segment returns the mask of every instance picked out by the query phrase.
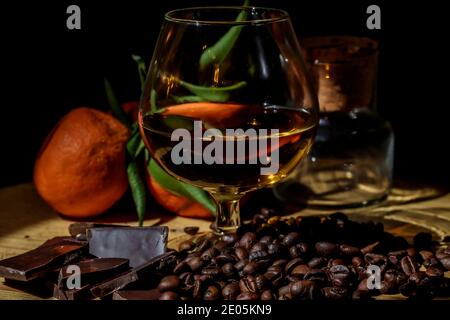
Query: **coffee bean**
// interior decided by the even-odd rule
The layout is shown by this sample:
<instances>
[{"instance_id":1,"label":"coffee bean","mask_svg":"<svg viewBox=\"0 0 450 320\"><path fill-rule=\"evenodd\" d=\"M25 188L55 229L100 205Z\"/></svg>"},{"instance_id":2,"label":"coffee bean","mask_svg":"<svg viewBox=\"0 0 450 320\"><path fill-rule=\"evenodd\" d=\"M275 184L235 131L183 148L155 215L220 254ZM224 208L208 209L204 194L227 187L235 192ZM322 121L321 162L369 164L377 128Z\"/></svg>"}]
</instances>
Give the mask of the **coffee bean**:
<instances>
[{"instance_id":1,"label":"coffee bean","mask_svg":"<svg viewBox=\"0 0 450 320\"><path fill-rule=\"evenodd\" d=\"M244 275L249 275L253 274L259 270L260 270L260 265L258 265L258 263L254 261L249 261L242 270Z\"/></svg>"},{"instance_id":2,"label":"coffee bean","mask_svg":"<svg viewBox=\"0 0 450 320\"><path fill-rule=\"evenodd\" d=\"M402 258L401 263L401 267L404 273L408 276L417 271L416 265L415 263L410 256L406 256Z\"/></svg>"},{"instance_id":3,"label":"coffee bean","mask_svg":"<svg viewBox=\"0 0 450 320\"><path fill-rule=\"evenodd\" d=\"M189 265L186 261L182 260L184 261L179 262L175 267L173 271L173 272L177 274L187 270L189 269Z\"/></svg>"},{"instance_id":4,"label":"coffee bean","mask_svg":"<svg viewBox=\"0 0 450 320\"><path fill-rule=\"evenodd\" d=\"M308 300L312 300L318 297L319 289L313 281L309 280L301 280L296 282L292 283L290 292L293 298L295 299Z\"/></svg>"},{"instance_id":5,"label":"coffee bean","mask_svg":"<svg viewBox=\"0 0 450 320\"><path fill-rule=\"evenodd\" d=\"M269 254L275 256L281 255L283 248L281 244L275 240L275 241L271 242L273 243L268 244L267 249Z\"/></svg>"},{"instance_id":6,"label":"coffee bean","mask_svg":"<svg viewBox=\"0 0 450 320\"><path fill-rule=\"evenodd\" d=\"M308 262L308 266L311 268L319 268L325 266L327 261L326 258L322 257L314 257Z\"/></svg>"},{"instance_id":7,"label":"coffee bean","mask_svg":"<svg viewBox=\"0 0 450 320\"><path fill-rule=\"evenodd\" d=\"M211 244L209 240L207 239L203 239L197 244L196 249L198 252L202 252L208 248L209 248Z\"/></svg>"},{"instance_id":8,"label":"coffee bean","mask_svg":"<svg viewBox=\"0 0 450 320\"><path fill-rule=\"evenodd\" d=\"M360 257L353 257L352 260L352 264L357 267L362 266L366 265L365 264L364 260Z\"/></svg>"},{"instance_id":9,"label":"coffee bean","mask_svg":"<svg viewBox=\"0 0 450 320\"><path fill-rule=\"evenodd\" d=\"M375 265L379 266L382 272L384 271L387 266L387 257L383 255L374 253L368 253L364 255L365 262L370 265Z\"/></svg>"},{"instance_id":10,"label":"coffee bean","mask_svg":"<svg viewBox=\"0 0 450 320\"><path fill-rule=\"evenodd\" d=\"M266 290L261 293L260 299L264 301L273 300L273 297L274 299L272 292L270 290Z\"/></svg>"},{"instance_id":11,"label":"coffee bean","mask_svg":"<svg viewBox=\"0 0 450 320\"><path fill-rule=\"evenodd\" d=\"M251 250L250 249L256 242L256 234L253 232L248 232L244 234L239 241L239 245L243 247L247 250Z\"/></svg>"},{"instance_id":12,"label":"coffee bean","mask_svg":"<svg viewBox=\"0 0 450 320\"><path fill-rule=\"evenodd\" d=\"M222 272L225 276L229 278L233 276L234 275L236 271L232 263L227 263L222 266Z\"/></svg>"},{"instance_id":13,"label":"coffee bean","mask_svg":"<svg viewBox=\"0 0 450 320\"><path fill-rule=\"evenodd\" d=\"M188 260L187 262L192 271L195 272L199 270L203 267L204 262L203 261L200 257L193 257L193 258Z\"/></svg>"},{"instance_id":14,"label":"coffee bean","mask_svg":"<svg viewBox=\"0 0 450 320\"><path fill-rule=\"evenodd\" d=\"M221 269L217 266L214 265L205 267L201 270L201 274L204 275L208 275L214 277L212 278L219 276L217 275L221 274Z\"/></svg>"},{"instance_id":15,"label":"coffee bean","mask_svg":"<svg viewBox=\"0 0 450 320\"><path fill-rule=\"evenodd\" d=\"M259 242L264 244L266 245L270 244L273 240L273 237L268 235L264 236L260 239L260 241Z\"/></svg>"},{"instance_id":16,"label":"coffee bean","mask_svg":"<svg viewBox=\"0 0 450 320\"><path fill-rule=\"evenodd\" d=\"M259 300L260 296L258 294L250 292L246 292L239 294L236 299L237 300L245 300L254 301Z\"/></svg>"},{"instance_id":17,"label":"coffee bean","mask_svg":"<svg viewBox=\"0 0 450 320\"><path fill-rule=\"evenodd\" d=\"M445 257L444 257L441 259L440 260L441 263L446 270L450 270L450 255L449 255Z\"/></svg>"},{"instance_id":18,"label":"coffee bean","mask_svg":"<svg viewBox=\"0 0 450 320\"><path fill-rule=\"evenodd\" d=\"M246 265L248 264L248 260L246 259L242 259L244 260L239 260L235 265L234 263L234 268L238 271L239 271L243 270Z\"/></svg>"},{"instance_id":19,"label":"coffee bean","mask_svg":"<svg viewBox=\"0 0 450 320\"><path fill-rule=\"evenodd\" d=\"M343 244L339 246L339 249L342 255L347 257L351 257L356 256L361 253L359 248Z\"/></svg>"},{"instance_id":20,"label":"coffee bean","mask_svg":"<svg viewBox=\"0 0 450 320\"><path fill-rule=\"evenodd\" d=\"M329 269L329 273L330 281L332 282L333 286L340 287L345 287L349 285L351 275L350 271L347 266L343 265L335 265Z\"/></svg>"},{"instance_id":21,"label":"coffee bean","mask_svg":"<svg viewBox=\"0 0 450 320\"><path fill-rule=\"evenodd\" d=\"M304 260L301 258L294 258L286 264L285 269L285 273L287 274L291 274L292 271L297 265L304 264Z\"/></svg>"},{"instance_id":22,"label":"coffee bean","mask_svg":"<svg viewBox=\"0 0 450 320\"><path fill-rule=\"evenodd\" d=\"M181 242L179 246L179 251L189 251L193 249L194 249L195 245L191 240L186 240L182 242Z\"/></svg>"},{"instance_id":23,"label":"coffee bean","mask_svg":"<svg viewBox=\"0 0 450 320\"><path fill-rule=\"evenodd\" d=\"M160 292L171 291L179 287L180 283L180 280L178 276L176 275L169 275L162 278L158 286L158 289Z\"/></svg>"},{"instance_id":24,"label":"coffee bean","mask_svg":"<svg viewBox=\"0 0 450 320\"><path fill-rule=\"evenodd\" d=\"M267 259L269 256L268 252L262 250L260 251L254 251L249 254L249 260L252 261L257 261Z\"/></svg>"},{"instance_id":25,"label":"coffee bean","mask_svg":"<svg viewBox=\"0 0 450 320\"><path fill-rule=\"evenodd\" d=\"M249 275L244 277L239 281L239 287L242 293L243 292L249 292L256 293L259 291L257 285L255 276Z\"/></svg>"},{"instance_id":26,"label":"coffee bean","mask_svg":"<svg viewBox=\"0 0 450 320\"><path fill-rule=\"evenodd\" d=\"M312 269L307 265L305 264L301 264L299 265L298 265L292 270L290 274L293 276L296 276L302 278Z\"/></svg>"},{"instance_id":27,"label":"coffee bean","mask_svg":"<svg viewBox=\"0 0 450 320\"><path fill-rule=\"evenodd\" d=\"M174 292L170 291L165 291L159 296L159 300L178 300L179 298L178 294Z\"/></svg>"},{"instance_id":28,"label":"coffee bean","mask_svg":"<svg viewBox=\"0 0 450 320\"><path fill-rule=\"evenodd\" d=\"M261 209L260 213L267 219L275 215L275 210L274 210L270 208L264 208L266 207L262 208Z\"/></svg>"},{"instance_id":29,"label":"coffee bean","mask_svg":"<svg viewBox=\"0 0 450 320\"><path fill-rule=\"evenodd\" d=\"M233 244L237 241L238 241L238 238L237 234L233 233L227 233L222 236L222 241L230 245Z\"/></svg>"},{"instance_id":30,"label":"coffee bean","mask_svg":"<svg viewBox=\"0 0 450 320\"><path fill-rule=\"evenodd\" d=\"M196 234L198 232L199 228L198 226L188 226L183 229L185 233L192 236Z\"/></svg>"},{"instance_id":31,"label":"coffee bean","mask_svg":"<svg viewBox=\"0 0 450 320\"><path fill-rule=\"evenodd\" d=\"M428 269L427 267L426 274L427 276L433 278L442 278L444 276L444 272L442 270L435 267L429 267Z\"/></svg>"},{"instance_id":32,"label":"coffee bean","mask_svg":"<svg viewBox=\"0 0 450 320\"><path fill-rule=\"evenodd\" d=\"M285 266L288 262L288 260L284 259L277 259L279 260L275 260L272 264L272 267L274 267L278 266L282 268L285 267Z\"/></svg>"},{"instance_id":33,"label":"coffee bean","mask_svg":"<svg viewBox=\"0 0 450 320\"><path fill-rule=\"evenodd\" d=\"M340 259L330 259L328 262L328 267L336 266L337 265L341 265L345 264L344 260Z\"/></svg>"},{"instance_id":34,"label":"coffee bean","mask_svg":"<svg viewBox=\"0 0 450 320\"><path fill-rule=\"evenodd\" d=\"M193 299L200 299L202 295L202 281L199 279L198 279L194 281L193 291L192 295Z\"/></svg>"},{"instance_id":35,"label":"coffee bean","mask_svg":"<svg viewBox=\"0 0 450 320\"><path fill-rule=\"evenodd\" d=\"M239 247L235 248L235 253L236 257L240 260L248 259L248 254L249 256L248 250L243 247Z\"/></svg>"},{"instance_id":36,"label":"coffee bean","mask_svg":"<svg viewBox=\"0 0 450 320\"><path fill-rule=\"evenodd\" d=\"M220 294L219 289L217 286L211 285L207 287L207 288L203 295L203 299L206 300L216 300L220 298Z\"/></svg>"},{"instance_id":37,"label":"coffee bean","mask_svg":"<svg viewBox=\"0 0 450 320\"><path fill-rule=\"evenodd\" d=\"M219 250L214 247L212 247L207 249L202 253L201 258L204 261L208 261L215 257L216 256L220 253Z\"/></svg>"},{"instance_id":38,"label":"coffee bean","mask_svg":"<svg viewBox=\"0 0 450 320\"><path fill-rule=\"evenodd\" d=\"M289 294L291 294L291 284L289 284L284 286L283 286L278 289L278 294L279 296L283 296Z\"/></svg>"},{"instance_id":39,"label":"coffee bean","mask_svg":"<svg viewBox=\"0 0 450 320\"><path fill-rule=\"evenodd\" d=\"M373 243L372 243L361 249L361 253L365 255L365 254L374 252L376 250L380 243L381 242L377 241Z\"/></svg>"},{"instance_id":40,"label":"coffee bean","mask_svg":"<svg viewBox=\"0 0 450 320\"><path fill-rule=\"evenodd\" d=\"M220 265L227 263L235 263L236 261L235 257L233 255L226 253L222 253L215 257L215 262Z\"/></svg>"},{"instance_id":41,"label":"coffee bean","mask_svg":"<svg viewBox=\"0 0 450 320\"><path fill-rule=\"evenodd\" d=\"M298 242L300 238L300 234L297 232L290 232L283 238L282 243L284 246L289 247L290 247Z\"/></svg>"},{"instance_id":42,"label":"coffee bean","mask_svg":"<svg viewBox=\"0 0 450 320\"><path fill-rule=\"evenodd\" d=\"M338 287L326 287L322 289L323 295L326 299L335 300L340 300L348 298L348 291L346 288Z\"/></svg>"},{"instance_id":43,"label":"coffee bean","mask_svg":"<svg viewBox=\"0 0 450 320\"><path fill-rule=\"evenodd\" d=\"M337 248L336 244L324 241L320 241L315 244L315 248L318 255L324 257L329 257L337 252Z\"/></svg>"},{"instance_id":44,"label":"coffee bean","mask_svg":"<svg viewBox=\"0 0 450 320\"><path fill-rule=\"evenodd\" d=\"M225 299L228 300L235 300L237 296L238 296L240 292L239 283L237 282L233 282L226 285L225 286L222 290L222 294Z\"/></svg>"},{"instance_id":45,"label":"coffee bean","mask_svg":"<svg viewBox=\"0 0 450 320\"><path fill-rule=\"evenodd\" d=\"M320 269L312 269L306 273L303 278L303 280L309 280L314 281L319 283L323 283L327 281L327 276L326 272Z\"/></svg>"},{"instance_id":46,"label":"coffee bean","mask_svg":"<svg viewBox=\"0 0 450 320\"><path fill-rule=\"evenodd\" d=\"M266 251L267 249L267 245L263 243L259 242L258 242L254 244L249 251L249 255L250 254L254 252L262 251Z\"/></svg>"}]
</instances>

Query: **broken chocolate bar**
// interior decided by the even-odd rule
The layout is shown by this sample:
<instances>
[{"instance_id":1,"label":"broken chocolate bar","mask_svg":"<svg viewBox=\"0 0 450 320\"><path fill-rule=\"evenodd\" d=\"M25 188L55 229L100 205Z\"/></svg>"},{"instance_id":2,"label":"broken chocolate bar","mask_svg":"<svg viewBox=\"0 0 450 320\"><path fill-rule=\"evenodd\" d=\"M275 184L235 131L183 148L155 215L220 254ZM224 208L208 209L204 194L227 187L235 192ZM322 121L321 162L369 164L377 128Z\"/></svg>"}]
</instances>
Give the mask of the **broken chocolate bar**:
<instances>
[{"instance_id":1,"label":"broken chocolate bar","mask_svg":"<svg viewBox=\"0 0 450 320\"><path fill-rule=\"evenodd\" d=\"M94 297L101 298L123 288L136 289L149 289L155 287L159 280L161 274L168 270L173 269L176 264L177 255L176 252L171 251L155 258L140 266L132 269L92 287L91 291Z\"/></svg>"},{"instance_id":2,"label":"broken chocolate bar","mask_svg":"<svg viewBox=\"0 0 450 320\"><path fill-rule=\"evenodd\" d=\"M70 288L70 286L75 284L73 283L75 278L70 277L74 275L73 268L68 269L68 266L61 268L57 282L53 288L53 297L62 300L91 299L92 295L90 290L92 286L99 283L104 280L122 272L129 268L127 259L115 258L97 258L82 261L73 265L79 268L80 284L80 288Z\"/></svg>"},{"instance_id":3,"label":"broken chocolate bar","mask_svg":"<svg viewBox=\"0 0 450 320\"><path fill-rule=\"evenodd\" d=\"M130 267L137 267L144 264L155 257L165 253L167 241L168 231L168 227L113 227L115 228L108 227L106 228L92 228L88 230L89 248L89 253L97 257L106 258L122 258L129 259Z\"/></svg>"},{"instance_id":4,"label":"broken chocolate bar","mask_svg":"<svg viewBox=\"0 0 450 320\"><path fill-rule=\"evenodd\" d=\"M23 281L27 281L42 277L56 269L61 267L81 257L87 250L87 244L68 237L57 237L47 241L37 248L19 255L0 261L0 276L9 279Z\"/></svg>"}]
</instances>

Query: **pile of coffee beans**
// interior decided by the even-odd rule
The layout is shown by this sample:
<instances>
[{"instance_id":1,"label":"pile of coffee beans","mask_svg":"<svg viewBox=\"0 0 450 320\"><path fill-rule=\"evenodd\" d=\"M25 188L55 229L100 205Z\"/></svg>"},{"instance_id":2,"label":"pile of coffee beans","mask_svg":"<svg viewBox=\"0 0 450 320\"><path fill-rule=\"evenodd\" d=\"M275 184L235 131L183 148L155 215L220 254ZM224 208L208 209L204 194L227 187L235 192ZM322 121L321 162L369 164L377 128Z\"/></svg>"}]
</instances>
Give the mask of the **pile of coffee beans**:
<instances>
[{"instance_id":1,"label":"pile of coffee beans","mask_svg":"<svg viewBox=\"0 0 450 320\"><path fill-rule=\"evenodd\" d=\"M209 237L180 243L177 264L170 274L164 275L159 284L160 300L218 300L265 300L366 299L382 294L402 294L410 298L428 299L437 296L450 296L450 280L444 273L450 269L450 248L433 242L429 233L419 233L411 246L404 238L385 232L382 224L373 222L359 223L351 220L341 212L325 217L281 218L273 215L271 210L263 209L260 214L255 215L253 221L240 227L235 234L226 235L220 239Z\"/></svg>"}]
</instances>

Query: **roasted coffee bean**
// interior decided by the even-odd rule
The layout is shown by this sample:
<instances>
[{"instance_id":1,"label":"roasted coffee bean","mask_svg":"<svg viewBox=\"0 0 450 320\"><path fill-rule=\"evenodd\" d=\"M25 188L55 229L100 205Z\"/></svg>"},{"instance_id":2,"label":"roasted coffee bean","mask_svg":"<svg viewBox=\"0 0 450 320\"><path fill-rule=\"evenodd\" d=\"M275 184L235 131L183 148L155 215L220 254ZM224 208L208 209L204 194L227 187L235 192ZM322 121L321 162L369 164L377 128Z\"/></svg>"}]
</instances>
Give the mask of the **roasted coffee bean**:
<instances>
[{"instance_id":1,"label":"roasted coffee bean","mask_svg":"<svg viewBox=\"0 0 450 320\"><path fill-rule=\"evenodd\" d=\"M356 256L360 254L360 250L359 248L343 244L339 246L339 249L342 255L347 257L351 257Z\"/></svg>"},{"instance_id":2,"label":"roasted coffee bean","mask_svg":"<svg viewBox=\"0 0 450 320\"><path fill-rule=\"evenodd\" d=\"M236 262L236 260L234 256L230 254L226 253L222 253L215 257L215 261L216 263L221 265L227 263L232 263Z\"/></svg>"},{"instance_id":3,"label":"roasted coffee bean","mask_svg":"<svg viewBox=\"0 0 450 320\"><path fill-rule=\"evenodd\" d=\"M440 258L440 262L442 265L446 270L450 270L450 255L445 257L441 259Z\"/></svg>"},{"instance_id":4,"label":"roasted coffee bean","mask_svg":"<svg viewBox=\"0 0 450 320\"><path fill-rule=\"evenodd\" d=\"M249 261L242 270L244 275L250 275L255 273L261 269L261 265L260 265L255 261Z\"/></svg>"},{"instance_id":5,"label":"roasted coffee bean","mask_svg":"<svg viewBox=\"0 0 450 320\"><path fill-rule=\"evenodd\" d=\"M261 292L265 290L268 286L269 281L268 280L264 275L259 274L255 276L255 278L256 286L258 290L258 292Z\"/></svg>"},{"instance_id":6,"label":"roasted coffee bean","mask_svg":"<svg viewBox=\"0 0 450 320\"><path fill-rule=\"evenodd\" d=\"M309 280L321 283L323 283L327 281L327 276L326 272L320 269L312 269L309 271L304 275L303 280Z\"/></svg>"},{"instance_id":7,"label":"roasted coffee bean","mask_svg":"<svg viewBox=\"0 0 450 320\"><path fill-rule=\"evenodd\" d=\"M255 293L259 292L256 281L256 278L253 276L251 274L240 279L239 283L239 287L242 293L243 292L250 292Z\"/></svg>"},{"instance_id":8,"label":"roasted coffee bean","mask_svg":"<svg viewBox=\"0 0 450 320\"><path fill-rule=\"evenodd\" d=\"M252 246L256 243L256 234L253 232L248 232L244 234L239 241L239 245L243 247L248 250L250 250Z\"/></svg>"},{"instance_id":9,"label":"roasted coffee bean","mask_svg":"<svg viewBox=\"0 0 450 320\"><path fill-rule=\"evenodd\" d=\"M199 279L195 280L193 290L193 291L192 295L193 299L200 299L202 296L202 290L203 284L201 280Z\"/></svg>"},{"instance_id":10,"label":"roasted coffee bean","mask_svg":"<svg viewBox=\"0 0 450 320\"><path fill-rule=\"evenodd\" d=\"M266 251L254 251L249 254L249 260L252 261L258 261L268 259L269 255Z\"/></svg>"},{"instance_id":11,"label":"roasted coffee bean","mask_svg":"<svg viewBox=\"0 0 450 320\"><path fill-rule=\"evenodd\" d=\"M430 251L425 250L421 250L420 252L419 250L419 254L424 261L426 260L435 258L434 254Z\"/></svg>"},{"instance_id":12,"label":"roasted coffee bean","mask_svg":"<svg viewBox=\"0 0 450 320\"><path fill-rule=\"evenodd\" d=\"M428 267L426 271L426 275L431 278L442 278L444 276L444 272L442 270L435 267Z\"/></svg>"},{"instance_id":13,"label":"roasted coffee bean","mask_svg":"<svg viewBox=\"0 0 450 320\"><path fill-rule=\"evenodd\" d=\"M243 300L254 301L259 300L260 296L256 293L249 292L246 292L239 294L236 299L237 300Z\"/></svg>"},{"instance_id":14,"label":"roasted coffee bean","mask_svg":"<svg viewBox=\"0 0 450 320\"><path fill-rule=\"evenodd\" d=\"M173 272L177 274L183 272L187 270L189 270L189 264L184 260L180 262L175 266Z\"/></svg>"},{"instance_id":15,"label":"roasted coffee bean","mask_svg":"<svg viewBox=\"0 0 450 320\"><path fill-rule=\"evenodd\" d=\"M324 257L329 257L336 253L337 249L337 248L336 244L329 242L324 241L320 241L315 244L315 248L318 255Z\"/></svg>"},{"instance_id":16,"label":"roasted coffee bean","mask_svg":"<svg viewBox=\"0 0 450 320\"><path fill-rule=\"evenodd\" d=\"M266 290L261 293L260 299L264 301L273 300L274 298L272 292L270 290Z\"/></svg>"},{"instance_id":17,"label":"roasted coffee bean","mask_svg":"<svg viewBox=\"0 0 450 320\"><path fill-rule=\"evenodd\" d=\"M198 252L202 252L208 248L209 248L211 244L209 240L207 239L203 239L197 244L196 249Z\"/></svg>"},{"instance_id":18,"label":"roasted coffee bean","mask_svg":"<svg viewBox=\"0 0 450 320\"><path fill-rule=\"evenodd\" d=\"M237 296L238 296L240 292L239 283L237 282L233 282L226 285L225 286L222 290L222 296L227 300L235 300Z\"/></svg>"},{"instance_id":19,"label":"roasted coffee bean","mask_svg":"<svg viewBox=\"0 0 450 320\"><path fill-rule=\"evenodd\" d=\"M291 294L291 285L293 284L289 284L284 286L283 286L278 289L278 294L280 297L288 294Z\"/></svg>"},{"instance_id":20,"label":"roasted coffee bean","mask_svg":"<svg viewBox=\"0 0 450 320\"><path fill-rule=\"evenodd\" d=\"M303 279L297 276L290 275L286 275L285 280L288 282L296 282L300 280L304 280Z\"/></svg>"},{"instance_id":21,"label":"roasted coffee bean","mask_svg":"<svg viewBox=\"0 0 450 320\"><path fill-rule=\"evenodd\" d=\"M373 243L372 243L361 249L361 253L364 254L364 255L368 253L372 253L376 250L380 243L381 242L377 241Z\"/></svg>"},{"instance_id":22,"label":"roasted coffee bean","mask_svg":"<svg viewBox=\"0 0 450 320\"><path fill-rule=\"evenodd\" d=\"M264 208L266 207L262 208L261 209L260 213L267 219L275 215L276 214L274 209L268 208Z\"/></svg>"},{"instance_id":23,"label":"roasted coffee bean","mask_svg":"<svg viewBox=\"0 0 450 320\"><path fill-rule=\"evenodd\" d=\"M259 225L265 222L265 218L266 219L264 215L260 214L256 214L253 216L252 223L255 225Z\"/></svg>"},{"instance_id":24,"label":"roasted coffee bean","mask_svg":"<svg viewBox=\"0 0 450 320\"><path fill-rule=\"evenodd\" d=\"M198 232L199 228L198 226L188 226L183 229L183 231L187 234L192 236L194 235Z\"/></svg>"},{"instance_id":25,"label":"roasted coffee bean","mask_svg":"<svg viewBox=\"0 0 450 320\"><path fill-rule=\"evenodd\" d=\"M292 270L290 274L297 277L303 278L311 269L308 265L304 264L299 264L301 265L298 265Z\"/></svg>"},{"instance_id":26,"label":"roasted coffee bean","mask_svg":"<svg viewBox=\"0 0 450 320\"><path fill-rule=\"evenodd\" d=\"M375 265L379 266L382 272L384 271L387 266L387 257L383 255L374 253L366 253L364 257L366 263L370 265Z\"/></svg>"},{"instance_id":27,"label":"roasted coffee bean","mask_svg":"<svg viewBox=\"0 0 450 320\"><path fill-rule=\"evenodd\" d=\"M390 262L395 265L398 265L403 257L407 255L407 250L400 250L398 251L393 251L388 253L388 255L387 255Z\"/></svg>"},{"instance_id":28,"label":"roasted coffee bean","mask_svg":"<svg viewBox=\"0 0 450 320\"><path fill-rule=\"evenodd\" d=\"M304 264L304 260L301 258L294 258L286 264L285 271L286 274L291 274L292 271L297 265Z\"/></svg>"},{"instance_id":29,"label":"roasted coffee bean","mask_svg":"<svg viewBox=\"0 0 450 320\"><path fill-rule=\"evenodd\" d=\"M281 254L283 250L282 246L278 241L274 240L272 243L268 244L267 249L268 253L271 255L276 256L281 255Z\"/></svg>"},{"instance_id":30,"label":"roasted coffee bean","mask_svg":"<svg viewBox=\"0 0 450 320\"><path fill-rule=\"evenodd\" d=\"M450 257L450 247L442 247L437 250L435 256L440 260L448 257L449 255Z\"/></svg>"},{"instance_id":31,"label":"roasted coffee bean","mask_svg":"<svg viewBox=\"0 0 450 320\"><path fill-rule=\"evenodd\" d=\"M246 265L248 264L248 260L246 259L241 259L243 260L239 260L235 265L234 263L234 268L238 271L239 271L243 270Z\"/></svg>"},{"instance_id":32,"label":"roasted coffee bean","mask_svg":"<svg viewBox=\"0 0 450 320\"><path fill-rule=\"evenodd\" d=\"M236 243L234 242L238 241L238 236L234 233L227 233L222 236L222 241L230 245Z\"/></svg>"},{"instance_id":33,"label":"roasted coffee bean","mask_svg":"<svg viewBox=\"0 0 450 320\"><path fill-rule=\"evenodd\" d=\"M276 267L278 266L282 268L284 268L288 262L288 260L284 259L277 259L279 260L275 260L272 264L272 267Z\"/></svg>"},{"instance_id":34,"label":"roasted coffee bean","mask_svg":"<svg viewBox=\"0 0 450 320\"><path fill-rule=\"evenodd\" d=\"M315 281L307 280L301 280L296 282L292 283L290 290L291 295L295 299L308 300L312 300L316 298L318 298L319 293L319 289L315 283L313 282Z\"/></svg>"},{"instance_id":35,"label":"roasted coffee bean","mask_svg":"<svg viewBox=\"0 0 450 320\"><path fill-rule=\"evenodd\" d=\"M219 276L217 275L221 274L221 269L217 266L216 266L212 265L214 266L209 266L202 268L201 273L202 275L206 275L214 277L212 278Z\"/></svg>"},{"instance_id":36,"label":"roasted coffee bean","mask_svg":"<svg viewBox=\"0 0 450 320\"><path fill-rule=\"evenodd\" d=\"M401 263L401 267L404 273L408 276L417 271L416 263L413 260L410 256L406 256L402 258Z\"/></svg>"},{"instance_id":37,"label":"roasted coffee bean","mask_svg":"<svg viewBox=\"0 0 450 320\"><path fill-rule=\"evenodd\" d=\"M204 262L203 261L200 257L194 257L190 259L187 262L192 271L195 272L199 270L203 267Z\"/></svg>"},{"instance_id":38,"label":"roasted coffee bean","mask_svg":"<svg viewBox=\"0 0 450 320\"><path fill-rule=\"evenodd\" d=\"M347 266L343 265L335 265L329 269L329 274L330 280L333 285L333 286L340 287L345 287L349 285L351 275L350 271Z\"/></svg>"},{"instance_id":39,"label":"roasted coffee bean","mask_svg":"<svg viewBox=\"0 0 450 320\"><path fill-rule=\"evenodd\" d=\"M392 292L396 290L396 289L407 281L407 276L402 272L398 270L394 269L390 269L385 272L384 277L384 281L391 290L390 292Z\"/></svg>"},{"instance_id":40,"label":"roasted coffee bean","mask_svg":"<svg viewBox=\"0 0 450 320\"><path fill-rule=\"evenodd\" d=\"M427 259L422 262L424 263L422 263L425 268L433 267L437 267L440 266L440 262L435 258L433 257L428 259Z\"/></svg>"},{"instance_id":41,"label":"roasted coffee bean","mask_svg":"<svg viewBox=\"0 0 450 320\"><path fill-rule=\"evenodd\" d=\"M204 261L208 261L215 257L216 256L220 253L219 250L214 247L212 247L207 249L202 253L201 258Z\"/></svg>"},{"instance_id":42,"label":"roasted coffee bean","mask_svg":"<svg viewBox=\"0 0 450 320\"><path fill-rule=\"evenodd\" d=\"M352 259L352 263L355 267L364 266L365 264L364 259L360 257L353 257Z\"/></svg>"},{"instance_id":43,"label":"roasted coffee bean","mask_svg":"<svg viewBox=\"0 0 450 320\"><path fill-rule=\"evenodd\" d=\"M298 242L300 238L300 234L297 232L290 232L283 238L282 243L284 246L289 247L290 247Z\"/></svg>"},{"instance_id":44,"label":"roasted coffee bean","mask_svg":"<svg viewBox=\"0 0 450 320\"><path fill-rule=\"evenodd\" d=\"M179 279L180 277L180 281L185 285L183 286L189 286L193 285L194 281L194 275L190 272L185 272L181 274L180 273Z\"/></svg>"},{"instance_id":45,"label":"roasted coffee bean","mask_svg":"<svg viewBox=\"0 0 450 320\"><path fill-rule=\"evenodd\" d=\"M233 276L236 272L236 271L232 263L227 263L222 266L222 272L225 276L229 278Z\"/></svg>"},{"instance_id":46,"label":"roasted coffee bean","mask_svg":"<svg viewBox=\"0 0 450 320\"><path fill-rule=\"evenodd\" d=\"M159 296L159 300L178 300L179 298L178 294L174 292L170 291L165 291Z\"/></svg>"},{"instance_id":47,"label":"roasted coffee bean","mask_svg":"<svg viewBox=\"0 0 450 320\"><path fill-rule=\"evenodd\" d=\"M180 283L180 278L176 275L169 275L162 278L158 286L158 289L160 292L171 291L179 287Z\"/></svg>"},{"instance_id":48,"label":"roasted coffee bean","mask_svg":"<svg viewBox=\"0 0 450 320\"><path fill-rule=\"evenodd\" d=\"M328 262L328 267L336 266L337 265L342 265L346 263L341 259L337 258L339 259L330 259Z\"/></svg>"},{"instance_id":49,"label":"roasted coffee bean","mask_svg":"<svg viewBox=\"0 0 450 320\"><path fill-rule=\"evenodd\" d=\"M235 249L235 253L236 257L240 260L243 260L248 259L249 254L248 251L248 250L243 247L238 247L236 248Z\"/></svg>"},{"instance_id":50,"label":"roasted coffee bean","mask_svg":"<svg viewBox=\"0 0 450 320\"><path fill-rule=\"evenodd\" d=\"M319 268L325 266L327 262L326 258L322 257L312 257L314 258L310 259L308 263L307 263L309 267L315 269L315 268Z\"/></svg>"},{"instance_id":51,"label":"roasted coffee bean","mask_svg":"<svg viewBox=\"0 0 450 320\"><path fill-rule=\"evenodd\" d=\"M411 257L415 257L417 256L417 252L416 248L411 247L411 248L406 249L407 253L407 255Z\"/></svg>"},{"instance_id":52,"label":"roasted coffee bean","mask_svg":"<svg viewBox=\"0 0 450 320\"><path fill-rule=\"evenodd\" d=\"M254 244L249 251L249 255L250 254L254 252L262 251L266 251L267 249L267 245L263 243L259 242L258 242Z\"/></svg>"},{"instance_id":53,"label":"roasted coffee bean","mask_svg":"<svg viewBox=\"0 0 450 320\"><path fill-rule=\"evenodd\" d=\"M327 299L334 300L340 300L348 298L348 291L346 288L338 287L326 287L322 289L323 296Z\"/></svg>"},{"instance_id":54,"label":"roasted coffee bean","mask_svg":"<svg viewBox=\"0 0 450 320\"><path fill-rule=\"evenodd\" d=\"M273 237L269 235L268 235L261 237L261 238L259 242L266 245L270 244L273 240Z\"/></svg>"},{"instance_id":55,"label":"roasted coffee bean","mask_svg":"<svg viewBox=\"0 0 450 320\"><path fill-rule=\"evenodd\" d=\"M211 286L208 286L203 295L203 299L206 300L216 300L220 298L220 292L218 287L214 285L209 285Z\"/></svg>"},{"instance_id":56,"label":"roasted coffee bean","mask_svg":"<svg viewBox=\"0 0 450 320\"><path fill-rule=\"evenodd\" d=\"M182 242L181 242L179 246L179 251L189 251L193 249L194 249L195 245L191 240L186 240Z\"/></svg>"}]
</instances>

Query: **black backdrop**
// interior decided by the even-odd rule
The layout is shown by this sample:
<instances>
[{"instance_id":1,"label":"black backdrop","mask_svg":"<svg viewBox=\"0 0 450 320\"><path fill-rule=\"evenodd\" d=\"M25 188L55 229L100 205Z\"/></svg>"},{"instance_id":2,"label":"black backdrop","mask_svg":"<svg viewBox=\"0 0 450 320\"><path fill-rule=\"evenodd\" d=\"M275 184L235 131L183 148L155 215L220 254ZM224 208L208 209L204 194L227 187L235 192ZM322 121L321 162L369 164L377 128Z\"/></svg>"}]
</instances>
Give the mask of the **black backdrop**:
<instances>
[{"instance_id":1,"label":"black backdrop","mask_svg":"<svg viewBox=\"0 0 450 320\"><path fill-rule=\"evenodd\" d=\"M165 11L179 7L203 5L239 5L242 1L153 0L81 1L74 0L48 1L1 3L1 86L0 139L1 143L0 186L30 181L34 159L43 140L57 120L72 108L82 105L106 109L102 78L108 77L122 101L136 100L139 96L139 84L134 62L130 58L132 53L139 54L149 61ZM446 151L449 147L448 121L446 109L450 108L447 98L449 93L445 43L445 11L439 1L422 3L399 1L334 1L252 0L253 5L276 7L286 9L290 14L299 37L315 35L344 34L368 36L379 40L381 47L378 104L379 112L393 124L396 136L395 172L396 177L450 185L448 165L450 157ZM82 31L66 30L66 7L71 4L79 4L82 14ZM382 12L382 30L367 30L366 25L366 7L371 4L379 4Z\"/></svg>"}]
</instances>

